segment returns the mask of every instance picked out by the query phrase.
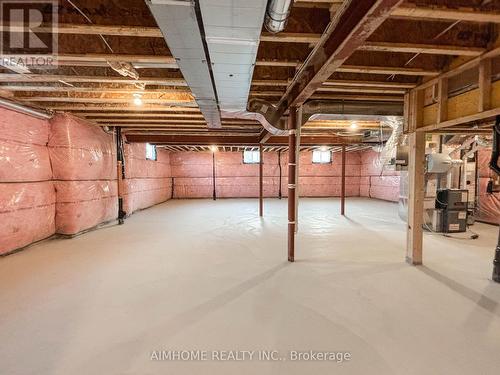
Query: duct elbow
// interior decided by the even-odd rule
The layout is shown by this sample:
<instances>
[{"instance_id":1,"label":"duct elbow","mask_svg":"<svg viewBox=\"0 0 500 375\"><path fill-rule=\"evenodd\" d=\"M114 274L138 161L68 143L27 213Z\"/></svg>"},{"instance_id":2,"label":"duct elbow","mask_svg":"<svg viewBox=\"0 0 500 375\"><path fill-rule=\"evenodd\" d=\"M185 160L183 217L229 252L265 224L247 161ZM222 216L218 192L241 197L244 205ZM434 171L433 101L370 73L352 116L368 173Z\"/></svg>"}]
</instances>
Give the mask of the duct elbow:
<instances>
[{"instance_id":1,"label":"duct elbow","mask_svg":"<svg viewBox=\"0 0 500 375\"><path fill-rule=\"evenodd\" d=\"M266 11L266 14L264 23L265 27L269 32L274 33L278 33L284 30L288 19L291 7L292 0L269 0Z\"/></svg>"}]
</instances>

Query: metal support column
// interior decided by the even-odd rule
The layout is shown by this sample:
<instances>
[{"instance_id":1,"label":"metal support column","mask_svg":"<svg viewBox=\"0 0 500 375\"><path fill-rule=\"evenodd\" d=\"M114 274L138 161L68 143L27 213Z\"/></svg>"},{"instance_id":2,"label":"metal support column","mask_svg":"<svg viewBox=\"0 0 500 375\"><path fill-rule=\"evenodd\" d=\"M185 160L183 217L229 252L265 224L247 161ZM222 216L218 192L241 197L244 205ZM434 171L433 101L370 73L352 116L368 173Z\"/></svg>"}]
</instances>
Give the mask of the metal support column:
<instances>
[{"instance_id":1,"label":"metal support column","mask_svg":"<svg viewBox=\"0 0 500 375\"><path fill-rule=\"evenodd\" d=\"M296 209L296 192L297 188L296 183L296 167L297 163L296 158L297 157L296 148L297 112L297 108L291 106L288 121L289 140L288 165L288 240L288 262L294 262L295 248L295 231Z\"/></svg>"},{"instance_id":2,"label":"metal support column","mask_svg":"<svg viewBox=\"0 0 500 375\"><path fill-rule=\"evenodd\" d=\"M259 216L262 217L263 215L263 146L261 143L259 146Z\"/></svg>"},{"instance_id":3,"label":"metal support column","mask_svg":"<svg viewBox=\"0 0 500 375\"><path fill-rule=\"evenodd\" d=\"M345 179L346 171L346 146L342 144L342 162L341 183L341 215L345 216L345 193L346 177Z\"/></svg>"}]
</instances>

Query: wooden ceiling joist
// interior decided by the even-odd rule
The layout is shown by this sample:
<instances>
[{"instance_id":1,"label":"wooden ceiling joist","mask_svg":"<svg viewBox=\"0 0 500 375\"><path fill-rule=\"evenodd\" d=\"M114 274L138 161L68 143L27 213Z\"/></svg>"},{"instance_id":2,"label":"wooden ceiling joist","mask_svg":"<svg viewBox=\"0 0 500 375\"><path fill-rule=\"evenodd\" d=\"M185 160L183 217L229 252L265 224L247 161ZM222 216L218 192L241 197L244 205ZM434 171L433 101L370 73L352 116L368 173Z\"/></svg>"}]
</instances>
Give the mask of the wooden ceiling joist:
<instances>
[{"instance_id":1,"label":"wooden ceiling joist","mask_svg":"<svg viewBox=\"0 0 500 375\"><path fill-rule=\"evenodd\" d=\"M57 24L42 24L41 26L33 27L28 27L22 24L13 24L0 26L0 32L26 32L26 30L31 30L36 33L74 34L87 35L104 35L115 36L138 37L152 37L159 38L163 37L159 28L155 27L128 26L114 25L79 24L68 24L61 23Z\"/></svg>"},{"instance_id":2,"label":"wooden ceiling joist","mask_svg":"<svg viewBox=\"0 0 500 375\"><path fill-rule=\"evenodd\" d=\"M301 105L313 94L317 87L327 80L370 36L387 18L392 10L400 4L403 0L358 0L347 3L335 16L315 48L311 53L296 75L293 81L280 101L280 108L285 109L295 105Z\"/></svg>"},{"instance_id":3,"label":"wooden ceiling joist","mask_svg":"<svg viewBox=\"0 0 500 375\"><path fill-rule=\"evenodd\" d=\"M0 82L4 83L11 82L58 82L62 81L70 83L109 83L132 84L138 83L145 84L172 86L187 86L187 84L183 78L148 78L142 77L137 80L115 76L90 76L68 75L44 74L20 74L0 73Z\"/></svg>"},{"instance_id":4,"label":"wooden ceiling joist","mask_svg":"<svg viewBox=\"0 0 500 375\"><path fill-rule=\"evenodd\" d=\"M275 34L265 32L261 34L260 41L263 42L293 43L300 43L313 44L318 42L321 38L321 34L301 33L284 33L286 32Z\"/></svg>"},{"instance_id":5,"label":"wooden ceiling joist","mask_svg":"<svg viewBox=\"0 0 500 375\"><path fill-rule=\"evenodd\" d=\"M354 73L369 74L399 75L418 76L437 76L440 72L436 70L428 70L420 68L394 67L368 66L362 66L342 65L335 70L338 72Z\"/></svg>"},{"instance_id":6,"label":"wooden ceiling joist","mask_svg":"<svg viewBox=\"0 0 500 375\"><path fill-rule=\"evenodd\" d=\"M104 104L102 105L69 104L47 105L46 108L50 110L59 111L100 111L104 112L119 111L120 113L124 113L128 111L133 113L136 112L181 112L200 113L200 109L196 107L159 105L151 105L145 104L141 106L130 105L126 106L116 103L112 106Z\"/></svg>"},{"instance_id":7,"label":"wooden ceiling joist","mask_svg":"<svg viewBox=\"0 0 500 375\"><path fill-rule=\"evenodd\" d=\"M472 9L455 9L439 7L423 7L408 4L395 9L392 13L391 17L414 19L443 20L472 22L483 23L500 23L500 13L482 12Z\"/></svg>"},{"instance_id":8,"label":"wooden ceiling joist","mask_svg":"<svg viewBox=\"0 0 500 375\"><path fill-rule=\"evenodd\" d=\"M17 100L24 102L60 102L83 103L129 103L133 100L129 98L108 98L70 97L61 97L35 96L33 97L16 97L16 101ZM173 106L194 106L197 104L193 101L182 100L163 98L143 98L142 101L146 104L163 104Z\"/></svg>"},{"instance_id":9,"label":"wooden ceiling joist","mask_svg":"<svg viewBox=\"0 0 500 375\"><path fill-rule=\"evenodd\" d=\"M400 43L374 42L366 42L365 44L359 47L359 50L367 51L384 52L411 53L445 55L460 56L479 56L484 52L484 48L464 47L458 46L440 45L422 44Z\"/></svg>"}]
</instances>

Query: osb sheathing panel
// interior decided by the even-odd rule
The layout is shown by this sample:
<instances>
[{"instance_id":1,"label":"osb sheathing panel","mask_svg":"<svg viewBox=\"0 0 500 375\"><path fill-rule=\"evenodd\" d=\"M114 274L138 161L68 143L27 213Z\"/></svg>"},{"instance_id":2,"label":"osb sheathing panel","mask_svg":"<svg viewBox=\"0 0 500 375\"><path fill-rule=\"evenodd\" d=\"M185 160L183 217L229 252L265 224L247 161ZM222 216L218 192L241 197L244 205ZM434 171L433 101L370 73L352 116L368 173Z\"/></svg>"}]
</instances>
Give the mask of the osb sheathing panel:
<instances>
[{"instance_id":1,"label":"osb sheathing panel","mask_svg":"<svg viewBox=\"0 0 500 375\"><path fill-rule=\"evenodd\" d=\"M447 120L451 120L477 113L479 104L479 89L475 89L448 99L447 104ZM437 103L423 108L423 125L428 125L435 124L437 119ZM491 96L491 107L494 108L500 107L500 81L492 83Z\"/></svg>"}]
</instances>

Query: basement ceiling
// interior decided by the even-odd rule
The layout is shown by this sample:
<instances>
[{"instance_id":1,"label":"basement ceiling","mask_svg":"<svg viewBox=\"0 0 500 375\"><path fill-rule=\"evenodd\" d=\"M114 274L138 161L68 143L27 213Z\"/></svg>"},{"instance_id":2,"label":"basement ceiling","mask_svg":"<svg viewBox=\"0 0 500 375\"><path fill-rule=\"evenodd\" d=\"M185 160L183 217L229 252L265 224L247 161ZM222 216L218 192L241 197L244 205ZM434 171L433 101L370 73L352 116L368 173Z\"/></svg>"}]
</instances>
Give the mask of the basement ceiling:
<instances>
[{"instance_id":1,"label":"basement ceiling","mask_svg":"<svg viewBox=\"0 0 500 375\"><path fill-rule=\"evenodd\" d=\"M220 129L209 128L154 18L144 0L99 1L95 0L61 0L60 4L58 26L52 29L46 22L37 32L58 34L57 66L43 69L28 65L28 71L18 72L10 66L0 68L0 96L48 111L66 111L93 122L98 126L121 126L131 139L160 143L159 137L168 141L174 137L189 145L204 139L203 144L229 144L237 140L259 141L264 131L260 123L252 119L222 119ZM438 1L421 0L402 2L362 45L355 50L339 68L314 91L310 98L334 102L353 101L369 103L390 102L403 104L405 93L420 83L430 79L454 64L474 58L492 46L497 39L500 20L500 1L460 0ZM311 53L330 23L349 1L294 1L285 31L272 35L262 27L249 94L249 98L261 98L275 104L281 100L300 67ZM360 122L348 137L350 123L335 121L305 123L302 134L322 141L346 143L364 143L360 131L381 127L377 121ZM127 62L138 75L137 79L117 73L109 64ZM138 96L143 105L133 104Z\"/></svg>"}]
</instances>

